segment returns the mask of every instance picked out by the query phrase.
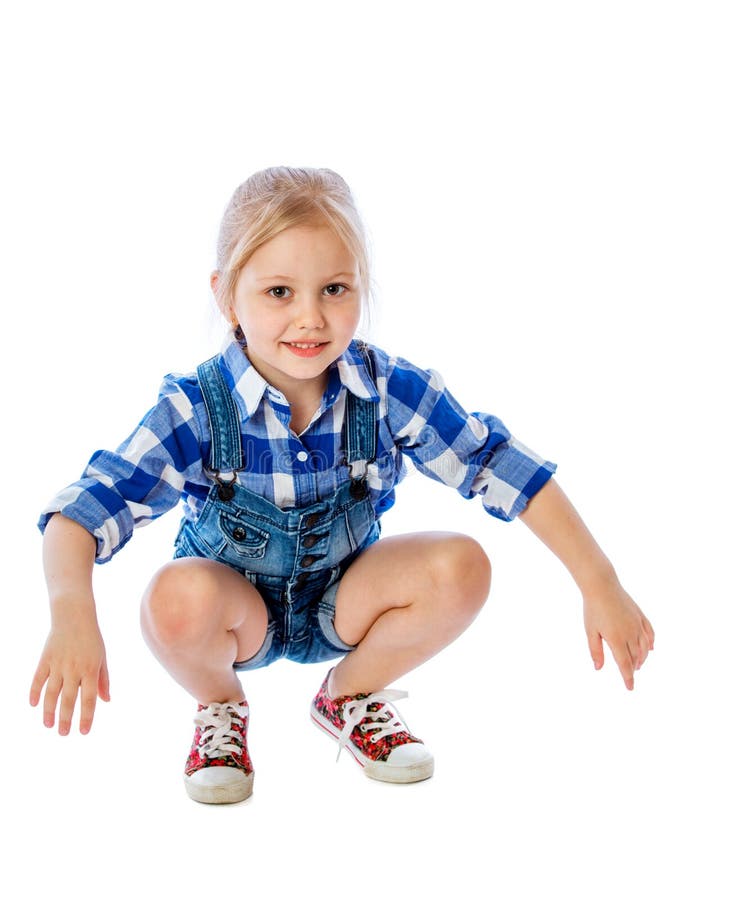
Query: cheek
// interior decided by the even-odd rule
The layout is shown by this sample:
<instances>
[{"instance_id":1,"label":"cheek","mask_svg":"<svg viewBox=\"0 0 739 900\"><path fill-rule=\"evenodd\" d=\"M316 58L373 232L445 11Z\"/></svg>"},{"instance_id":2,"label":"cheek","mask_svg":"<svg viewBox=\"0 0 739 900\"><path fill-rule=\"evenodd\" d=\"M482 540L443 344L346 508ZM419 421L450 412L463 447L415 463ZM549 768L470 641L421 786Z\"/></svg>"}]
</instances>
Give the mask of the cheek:
<instances>
[{"instance_id":1,"label":"cheek","mask_svg":"<svg viewBox=\"0 0 739 900\"><path fill-rule=\"evenodd\" d=\"M360 302L342 311L341 319L342 329L353 334L357 327L360 321L362 308Z\"/></svg>"},{"instance_id":2,"label":"cheek","mask_svg":"<svg viewBox=\"0 0 739 900\"><path fill-rule=\"evenodd\" d=\"M244 332L247 336L251 333L253 336L262 335L268 335L281 328L282 324L279 316L270 310L263 308L256 310L247 306L243 306L236 309L235 313L241 325Z\"/></svg>"}]
</instances>

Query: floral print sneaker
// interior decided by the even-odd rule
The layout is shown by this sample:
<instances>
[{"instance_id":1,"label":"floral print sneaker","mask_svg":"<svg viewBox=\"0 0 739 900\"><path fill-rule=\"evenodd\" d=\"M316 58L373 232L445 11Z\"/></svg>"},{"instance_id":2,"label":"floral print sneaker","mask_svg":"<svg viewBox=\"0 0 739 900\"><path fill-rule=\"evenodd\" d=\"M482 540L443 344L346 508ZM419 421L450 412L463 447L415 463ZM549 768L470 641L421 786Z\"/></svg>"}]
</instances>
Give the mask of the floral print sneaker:
<instances>
[{"instance_id":1,"label":"floral print sneaker","mask_svg":"<svg viewBox=\"0 0 739 900\"><path fill-rule=\"evenodd\" d=\"M184 779L187 792L192 799L204 803L232 803L242 801L251 795L254 774L246 743L249 710L247 702L212 703L207 706L200 704L195 719L196 729L191 750L186 765Z\"/></svg>"},{"instance_id":2,"label":"floral print sneaker","mask_svg":"<svg viewBox=\"0 0 739 900\"><path fill-rule=\"evenodd\" d=\"M410 734L408 729L390 702L407 697L407 692L389 690L351 696L328 697L328 675L311 705L311 717L314 723L338 742L340 755L342 747L346 748L361 766L368 777L385 782L408 783L428 779L433 773L434 759L421 741Z\"/></svg>"}]
</instances>

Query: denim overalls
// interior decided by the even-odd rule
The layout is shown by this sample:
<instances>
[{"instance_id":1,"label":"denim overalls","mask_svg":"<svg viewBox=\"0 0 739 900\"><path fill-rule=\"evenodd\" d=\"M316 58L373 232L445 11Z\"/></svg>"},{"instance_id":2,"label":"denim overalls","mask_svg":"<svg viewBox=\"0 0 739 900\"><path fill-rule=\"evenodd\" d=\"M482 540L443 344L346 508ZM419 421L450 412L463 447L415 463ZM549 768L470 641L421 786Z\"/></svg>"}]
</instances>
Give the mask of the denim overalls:
<instances>
[{"instance_id":1,"label":"denim overalls","mask_svg":"<svg viewBox=\"0 0 739 900\"><path fill-rule=\"evenodd\" d=\"M282 657L306 664L336 658L354 648L340 640L333 624L336 594L341 576L357 555L379 538L379 527L366 485L367 465L375 459L377 435L375 404L348 391L342 445L350 478L329 497L304 508L284 510L236 482L236 472L244 469L240 422L236 406L219 368L217 356L198 366L198 377L208 413L212 441L209 476L215 479L197 523L184 520L175 543L175 557L205 557L225 563L245 575L258 589L268 609L268 627L264 644L251 659L234 664L238 670L263 667ZM363 351L364 360L372 375L370 355Z\"/></svg>"}]
</instances>

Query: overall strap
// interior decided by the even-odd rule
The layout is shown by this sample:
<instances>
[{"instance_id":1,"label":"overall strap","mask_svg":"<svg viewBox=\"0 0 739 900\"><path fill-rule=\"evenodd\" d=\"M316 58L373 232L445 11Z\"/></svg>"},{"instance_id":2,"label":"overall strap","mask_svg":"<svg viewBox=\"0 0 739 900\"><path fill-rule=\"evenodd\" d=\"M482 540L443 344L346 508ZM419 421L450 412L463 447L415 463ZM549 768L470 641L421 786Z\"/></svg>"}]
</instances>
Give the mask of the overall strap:
<instances>
[{"instance_id":1,"label":"overall strap","mask_svg":"<svg viewBox=\"0 0 739 900\"><path fill-rule=\"evenodd\" d=\"M209 465L211 471L222 486L229 486L222 482L219 476L223 473L233 473L244 469L244 463L239 416L235 403L218 364L219 356L217 355L198 366L197 373L207 411L211 435L211 449ZM236 479L234 473L230 483Z\"/></svg>"},{"instance_id":2,"label":"overall strap","mask_svg":"<svg viewBox=\"0 0 739 900\"><path fill-rule=\"evenodd\" d=\"M366 483L367 465L376 459L377 447L377 403L370 400L360 398L347 390L347 402L342 434L343 446L346 463L349 465L353 496L364 496L366 492ZM373 382L375 384L375 373L372 359L366 344L359 342L358 347L362 355L363 360Z\"/></svg>"}]
</instances>

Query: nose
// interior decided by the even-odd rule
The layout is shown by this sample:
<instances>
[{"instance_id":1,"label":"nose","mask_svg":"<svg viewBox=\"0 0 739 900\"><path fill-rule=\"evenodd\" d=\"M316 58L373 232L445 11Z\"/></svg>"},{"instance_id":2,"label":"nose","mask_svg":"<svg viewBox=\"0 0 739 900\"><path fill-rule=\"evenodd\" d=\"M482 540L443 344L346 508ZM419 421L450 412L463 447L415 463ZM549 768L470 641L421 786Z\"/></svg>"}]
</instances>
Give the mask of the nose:
<instances>
[{"instance_id":1,"label":"nose","mask_svg":"<svg viewBox=\"0 0 739 900\"><path fill-rule=\"evenodd\" d=\"M296 310L295 323L298 328L306 330L323 328L325 324L320 302L317 298L310 296L305 296L298 305Z\"/></svg>"}]
</instances>

